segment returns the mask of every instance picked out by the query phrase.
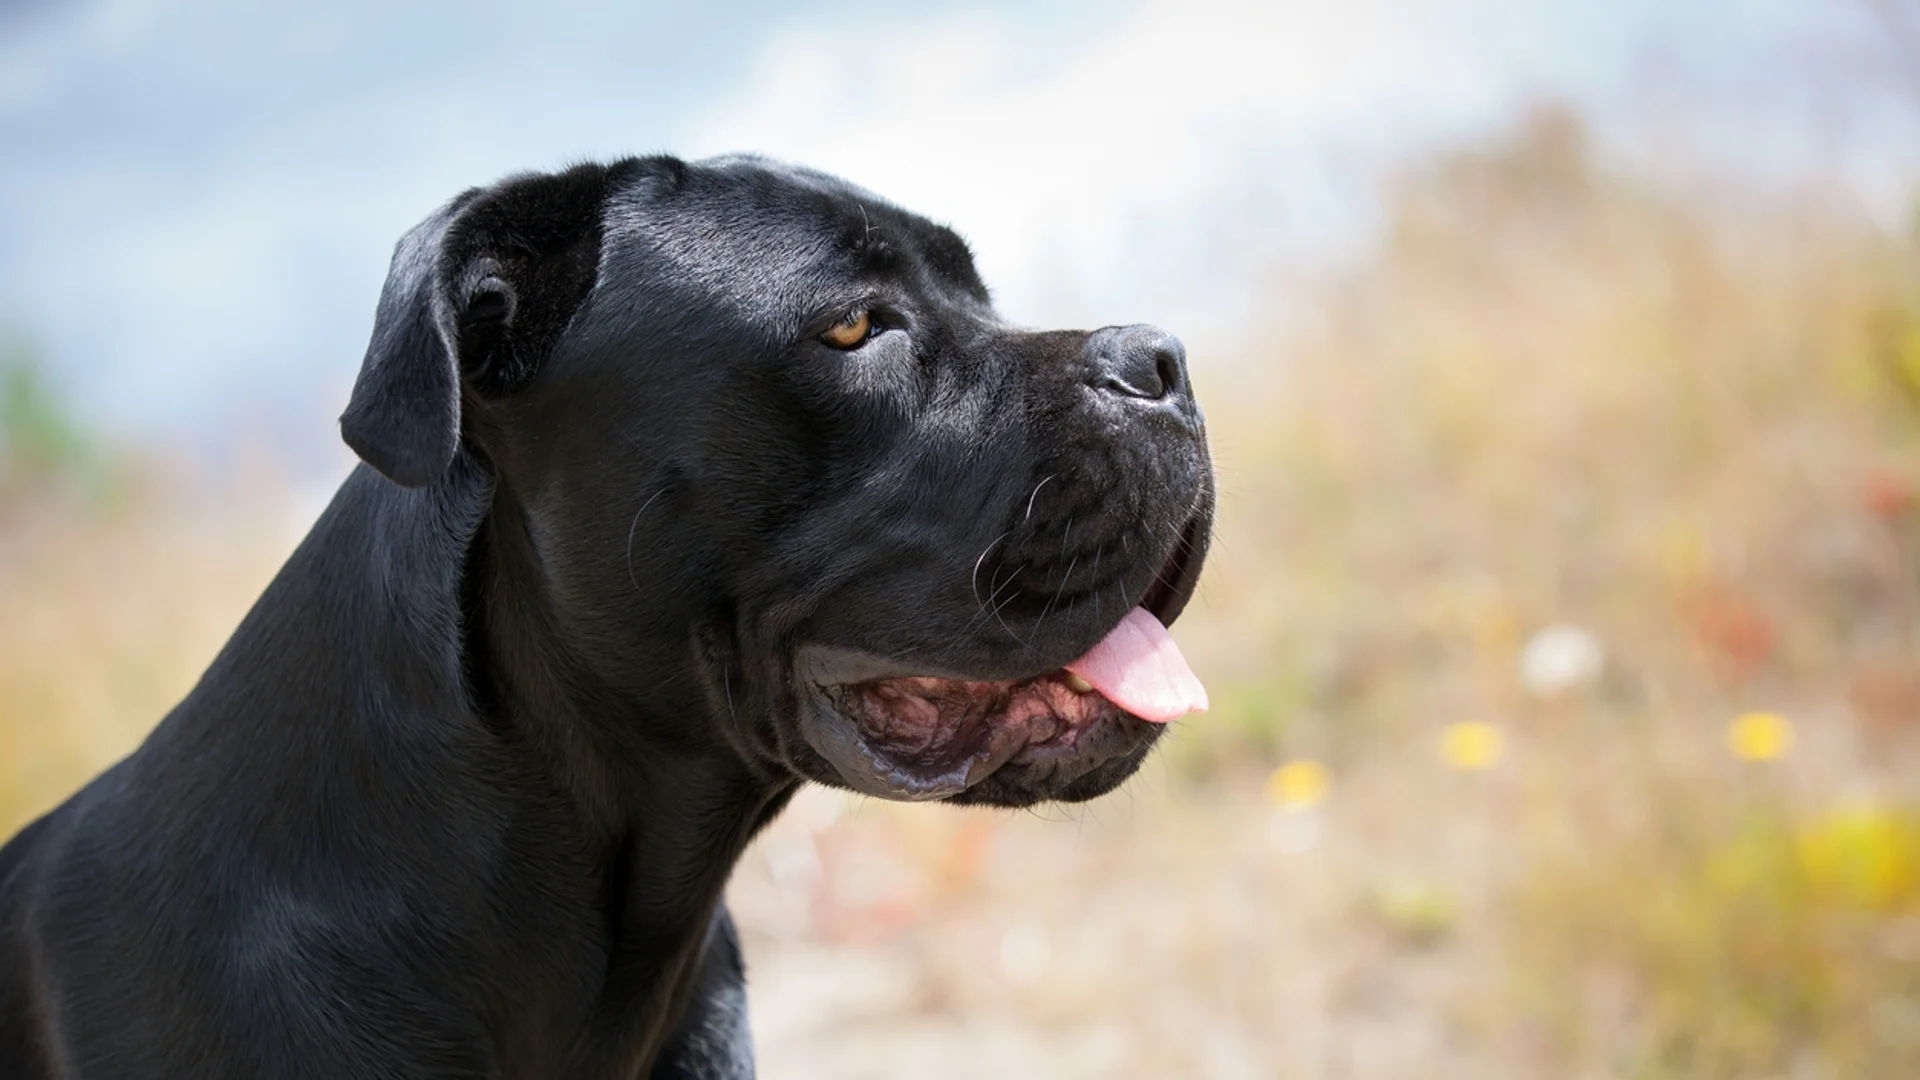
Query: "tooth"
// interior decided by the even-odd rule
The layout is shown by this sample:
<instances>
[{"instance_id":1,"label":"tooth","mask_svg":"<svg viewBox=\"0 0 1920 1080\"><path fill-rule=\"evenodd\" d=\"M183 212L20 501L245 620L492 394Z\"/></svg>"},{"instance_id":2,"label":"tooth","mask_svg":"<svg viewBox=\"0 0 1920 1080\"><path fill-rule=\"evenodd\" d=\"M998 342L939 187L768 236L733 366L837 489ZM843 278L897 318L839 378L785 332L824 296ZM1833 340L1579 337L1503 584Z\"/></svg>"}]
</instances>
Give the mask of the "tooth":
<instances>
[{"instance_id":1,"label":"tooth","mask_svg":"<svg viewBox=\"0 0 1920 1080\"><path fill-rule=\"evenodd\" d=\"M1087 694L1094 690L1093 685L1084 678L1076 673L1068 671L1064 673L1064 681L1068 688L1079 694Z\"/></svg>"}]
</instances>

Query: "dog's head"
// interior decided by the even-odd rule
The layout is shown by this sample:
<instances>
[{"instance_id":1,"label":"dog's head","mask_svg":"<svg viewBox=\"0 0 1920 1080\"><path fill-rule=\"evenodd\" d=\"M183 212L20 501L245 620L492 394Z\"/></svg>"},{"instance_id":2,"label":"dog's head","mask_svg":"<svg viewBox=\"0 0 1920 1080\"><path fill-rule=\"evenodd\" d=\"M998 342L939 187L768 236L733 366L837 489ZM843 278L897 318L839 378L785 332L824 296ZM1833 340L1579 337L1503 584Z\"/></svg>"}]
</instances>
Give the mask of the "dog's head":
<instances>
[{"instance_id":1,"label":"dog's head","mask_svg":"<svg viewBox=\"0 0 1920 1080\"><path fill-rule=\"evenodd\" d=\"M1000 320L959 236L836 178L744 157L695 164L654 157L517 178L459 196L400 241L343 432L367 463L401 486L433 485L464 446L496 475L495 518L513 533L547 608L539 622L604 690L595 700L638 703L627 723L659 725L680 742L704 739L768 769L883 796L1014 805L1095 797L1130 775L1171 717L1205 702L1165 631L1195 589L1215 506L1208 453L1180 342L1150 326L1033 333Z\"/></svg>"}]
</instances>

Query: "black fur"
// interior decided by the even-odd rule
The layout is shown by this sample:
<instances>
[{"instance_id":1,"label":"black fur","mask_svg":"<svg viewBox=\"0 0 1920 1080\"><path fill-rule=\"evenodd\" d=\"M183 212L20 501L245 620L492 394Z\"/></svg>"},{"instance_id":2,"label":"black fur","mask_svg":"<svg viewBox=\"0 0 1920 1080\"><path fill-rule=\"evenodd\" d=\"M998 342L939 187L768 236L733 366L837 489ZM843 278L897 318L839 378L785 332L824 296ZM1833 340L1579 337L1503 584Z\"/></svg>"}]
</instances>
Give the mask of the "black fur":
<instances>
[{"instance_id":1,"label":"black fur","mask_svg":"<svg viewBox=\"0 0 1920 1080\"><path fill-rule=\"evenodd\" d=\"M200 681L139 750L0 848L0 1076L9 1080L750 1077L740 945L720 899L731 866L752 837L808 779L887 795L1012 805L1097 796L1131 773L1161 729L1119 714L1101 718L1076 747L1023 750L963 783L874 767L866 734L831 707L841 682L908 671L980 681L1039 677L1090 648L1135 603L1172 620L1194 588L1213 510L1205 442L1173 339L1150 329L1029 333L999 322L959 237L831 177L741 157L694 164L652 157L516 178L458 196L400 241L342 432L368 464L354 473ZM872 310L875 335L852 352L816 340L853 308Z\"/></svg>"}]
</instances>

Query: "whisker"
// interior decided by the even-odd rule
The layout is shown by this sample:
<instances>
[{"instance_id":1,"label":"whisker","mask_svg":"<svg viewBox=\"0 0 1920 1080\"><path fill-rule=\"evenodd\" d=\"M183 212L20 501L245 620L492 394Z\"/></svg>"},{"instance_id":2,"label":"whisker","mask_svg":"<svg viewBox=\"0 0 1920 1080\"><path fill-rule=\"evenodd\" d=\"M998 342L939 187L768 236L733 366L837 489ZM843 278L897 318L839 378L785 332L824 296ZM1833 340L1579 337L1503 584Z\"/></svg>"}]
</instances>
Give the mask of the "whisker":
<instances>
[{"instance_id":1,"label":"whisker","mask_svg":"<svg viewBox=\"0 0 1920 1080\"><path fill-rule=\"evenodd\" d=\"M1031 645L1010 627L1000 615L1001 611L1019 595L1019 590L1015 589L1009 593L1007 599L991 609L995 620L1005 632L1023 647L1031 650ZM1018 571L1009 575L1008 584L1012 584L1018 579ZM998 587L989 598L998 595Z\"/></svg>"},{"instance_id":2,"label":"whisker","mask_svg":"<svg viewBox=\"0 0 1920 1080\"><path fill-rule=\"evenodd\" d=\"M630 524L629 532L626 540L625 555L626 568L633 588L636 592L640 591L633 563L633 546L638 522L646 509L666 491L668 487L664 486L645 501L636 512Z\"/></svg>"},{"instance_id":3,"label":"whisker","mask_svg":"<svg viewBox=\"0 0 1920 1080\"><path fill-rule=\"evenodd\" d=\"M1037 484L1030 496L1023 521L1030 520L1037 496L1043 487L1054 478L1056 474L1050 474Z\"/></svg>"},{"instance_id":4,"label":"whisker","mask_svg":"<svg viewBox=\"0 0 1920 1080\"><path fill-rule=\"evenodd\" d=\"M987 618L994 618L1007 633L1024 647L1031 649L1028 641L1012 630L998 614L1018 596L1018 589L1009 594L1006 600L994 605L1003 587L1014 584L1018 577L1017 568L1008 577L1004 585L998 581L998 570L991 584L992 588L986 601L982 602L980 608L956 636L956 644Z\"/></svg>"},{"instance_id":5,"label":"whisker","mask_svg":"<svg viewBox=\"0 0 1920 1080\"><path fill-rule=\"evenodd\" d=\"M1096 610L1096 623L1105 621L1100 601L1101 590L1096 590L1093 594ZM1104 555L1104 545L1097 549L1094 564L1097 569Z\"/></svg>"},{"instance_id":6,"label":"whisker","mask_svg":"<svg viewBox=\"0 0 1920 1080\"><path fill-rule=\"evenodd\" d=\"M1036 620L1032 634L1037 638L1045 619L1062 596L1074 570L1077 566L1077 555L1071 561L1056 590Z\"/></svg>"},{"instance_id":7,"label":"whisker","mask_svg":"<svg viewBox=\"0 0 1920 1080\"><path fill-rule=\"evenodd\" d=\"M970 589L978 604L984 609L987 603L980 598L977 586L978 571L995 546L1011 534L1011 530L1007 530L998 536L983 549L974 566L970 580Z\"/></svg>"}]
</instances>

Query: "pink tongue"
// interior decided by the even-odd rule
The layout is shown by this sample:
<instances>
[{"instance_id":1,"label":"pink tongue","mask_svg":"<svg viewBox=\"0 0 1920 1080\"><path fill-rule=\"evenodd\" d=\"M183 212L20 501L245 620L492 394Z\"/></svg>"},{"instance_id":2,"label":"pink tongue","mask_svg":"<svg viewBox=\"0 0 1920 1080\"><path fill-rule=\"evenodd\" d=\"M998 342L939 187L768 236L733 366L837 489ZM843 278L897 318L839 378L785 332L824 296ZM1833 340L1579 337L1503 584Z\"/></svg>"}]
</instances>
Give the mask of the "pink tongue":
<instances>
[{"instance_id":1,"label":"pink tongue","mask_svg":"<svg viewBox=\"0 0 1920 1080\"><path fill-rule=\"evenodd\" d=\"M1208 707L1207 694L1162 623L1143 608L1136 608L1085 656L1065 666L1066 671L1079 675L1116 706L1144 720L1163 723Z\"/></svg>"}]
</instances>

